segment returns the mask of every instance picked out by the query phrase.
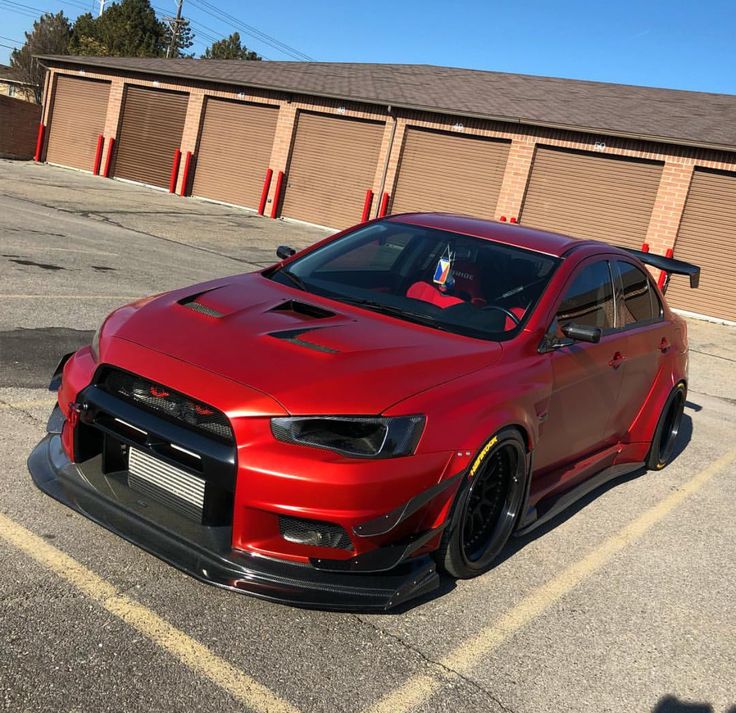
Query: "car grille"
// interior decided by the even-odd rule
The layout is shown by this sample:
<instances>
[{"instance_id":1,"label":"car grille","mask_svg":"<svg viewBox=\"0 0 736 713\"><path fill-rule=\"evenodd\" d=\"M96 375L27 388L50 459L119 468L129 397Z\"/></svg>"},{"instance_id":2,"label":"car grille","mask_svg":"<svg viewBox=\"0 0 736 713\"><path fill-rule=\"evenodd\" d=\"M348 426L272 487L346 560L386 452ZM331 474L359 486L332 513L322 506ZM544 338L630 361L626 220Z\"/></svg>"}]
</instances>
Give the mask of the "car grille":
<instances>
[{"instance_id":1,"label":"car grille","mask_svg":"<svg viewBox=\"0 0 736 713\"><path fill-rule=\"evenodd\" d=\"M102 371L98 379L97 385L108 393L169 419L189 428L212 435L228 443L234 443L234 436L229 422L225 414L211 406L195 400L165 386L122 370L107 368Z\"/></svg>"},{"instance_id":2,"label":"car grille","mask_svg":"<svg viewBox=\"0 0 736 713\"><path fill-rule=\"evenodd\" d=\"M137 449L129 447L128 484L130 488L197 521L201 521L205 498L205 480L153 457Z\"/></svg>"}]
</instances>

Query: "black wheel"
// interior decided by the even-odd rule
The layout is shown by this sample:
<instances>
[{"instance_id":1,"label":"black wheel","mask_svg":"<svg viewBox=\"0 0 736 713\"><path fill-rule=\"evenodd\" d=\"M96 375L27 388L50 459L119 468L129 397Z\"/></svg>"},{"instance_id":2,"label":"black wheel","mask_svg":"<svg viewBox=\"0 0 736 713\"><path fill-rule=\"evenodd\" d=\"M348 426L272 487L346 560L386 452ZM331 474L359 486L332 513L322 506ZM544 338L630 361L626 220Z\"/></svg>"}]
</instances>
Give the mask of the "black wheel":
<instances>
[{"instance_id":1,"label":"black wheel","mask_svg":"<svg viewBox=\"0 0 736 713\"><path fill-rule=\"evenodd\" d=\"M476 576L488 570L506 543L512 532L524 499L526 470L526 448L521 435L515 429L505 429L489 440L474 461L467 478L457 495L450 518L450 522L443 535L442 541L436 555L439 566L452 576L459 578L468 578Z\"/></svg>"},{"instance_id":2,"label":"black wheel","mask_svg":"<svg viewBox=\"0 0 736 713\"><path fill-rule=\"evenodd\" d=\"M646 461L647 468L653 470L662 470L671 459L678 436L686 399L686 387L682 382L674 387L667 400L660 416Z\"/></svg>"}]
</instances>

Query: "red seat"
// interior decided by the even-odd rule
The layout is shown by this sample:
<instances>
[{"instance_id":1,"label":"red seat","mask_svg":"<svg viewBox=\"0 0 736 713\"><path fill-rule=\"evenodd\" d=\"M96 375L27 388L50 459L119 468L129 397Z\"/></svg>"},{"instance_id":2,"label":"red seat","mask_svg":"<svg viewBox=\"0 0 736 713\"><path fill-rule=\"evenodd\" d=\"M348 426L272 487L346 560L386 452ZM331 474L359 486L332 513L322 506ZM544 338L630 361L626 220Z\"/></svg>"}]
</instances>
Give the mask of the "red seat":
<instances>
[{"instance_id":1,"label":"red seat","mask_svg":"<svg viewBox=\"0 0 736 713\"><path fill-rule=\"evenodd\" d=\"M407 297L424 301L435 305L443 309L463 302L463 300L454 296L443 293L435 286L423 281L419 281L412 284L406 292Z\"/></svg>"}]
</instances>

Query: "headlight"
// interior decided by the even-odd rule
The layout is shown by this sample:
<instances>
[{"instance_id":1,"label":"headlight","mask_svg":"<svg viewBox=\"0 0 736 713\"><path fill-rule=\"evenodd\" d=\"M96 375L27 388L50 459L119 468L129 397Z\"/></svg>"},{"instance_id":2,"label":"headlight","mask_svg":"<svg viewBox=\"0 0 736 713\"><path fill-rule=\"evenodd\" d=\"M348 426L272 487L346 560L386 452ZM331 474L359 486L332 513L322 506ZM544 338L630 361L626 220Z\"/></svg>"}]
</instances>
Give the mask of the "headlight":
<instances>
[{"instance_id":1,"label":"headlight","mask_svg":"<svg viewBox=\"0 0 736 713\"><path fill-rule=\"evenodd\" d=\"M286 417L272 418L271 425L272 433L277 440L332 450L354 457L375 458L388 458L408 455L414 452L422 432L425 421L425 416L383 417L321 417Z\"/></svg>"},{"instance_id":2,"label":"headlight","mask_svg":"<svg viewBox=\"0 0 736 713\"><path fill-rule=\"evenodd\" d=\"M93 357L95 362L99 362L99 350L100 336L102 329L102 324L96 331L93 336L91 344L91 349Z\"/></svg>"}]
</instances>

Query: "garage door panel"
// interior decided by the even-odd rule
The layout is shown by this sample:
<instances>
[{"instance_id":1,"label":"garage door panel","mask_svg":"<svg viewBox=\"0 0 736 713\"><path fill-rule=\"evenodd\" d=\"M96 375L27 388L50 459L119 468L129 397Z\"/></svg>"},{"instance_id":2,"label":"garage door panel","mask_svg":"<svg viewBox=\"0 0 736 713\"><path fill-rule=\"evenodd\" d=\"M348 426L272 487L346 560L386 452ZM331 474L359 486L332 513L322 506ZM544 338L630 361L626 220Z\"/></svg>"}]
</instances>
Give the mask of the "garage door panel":
<instances>
[{"instance_id":1,"label":"garage door panel","mask_svg":"<svg viewBox=\"0 0 736 713\"><path fill-rule=\"evenodd\" d=\"M539 147L536 151L522 210L521 221L531 226L581 237L593 238L628 247L639 248L645 239L661 178L662 164Z\"/></svg>"},{"instance_id":2,"label":"garage door panel","mask_svg":"<svg viewBox=\"0 0 736 713\"><path fill-rule=\"evenodd\" d=\"M318 224L339 228L350 226L360 220L366 193L373 185L385 125L380 122L365 121L299 112L281 211L283 215Z\"/></svg>"},{"instance_id":3,"label":"garage door panel","mask_svg":"<svg viewBox=\"0 0 736 713\"><path fill-rule=\"evenodd\" d=\"M104 131L110 87L108 82L58 75L56 79L46 155L48 162L81 169L89 171L93 171L98 138Z\"/></svg>"},{"instance_id":4,"label":"garage door panel","mask_svg":"<svg viewBox=\"0 0 736 713\"><path fill-rule=\"evenodd\" d=\"M277 107L209 98L206 103L196 158L196 166L192 186L192 193L199 196L250 207L257 206L262 191L265 174L269 166L279 112Z\"/></svg>"},{"instance_id":5,"label":"garage door panel","mask_svg":"<svg viewBox=\"0 0 736 713\"><path fill-rule=\"evenodd\" d=\"M699 265L701 269L700 287L694 291L688 288L686 280L674 276L670 282L667 297L669 305L685 310L736 322L736 174L718 173L695 169L674 248L674 257Z\"/></svg>"},{"instance_id":6,"label":"garage door panel","mask_svg":"<svg viewBox=\"0 0 736 713\"><path fill-rule=\"evenodd\" d=\"M174 151L180 147L188 103L188 94L164 91L129 85L126 89L112 175L122 178L164 188L168 187L173 163Z\"/></svg>"},{"instance_id":7,"label":"garage door panel","mask_svg":"<svg viewBox=\"0 0 736 713\"><path fill-rule=\"evenodd\" d=\"M510 142L432 131L410 127L406 130L392 204L392 213L420 211L440 211L490 217L494 214L507 161Z\"/></svg>"}]
</instances>

